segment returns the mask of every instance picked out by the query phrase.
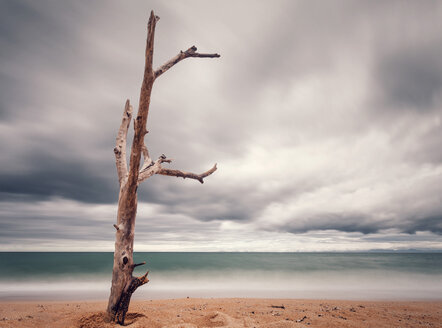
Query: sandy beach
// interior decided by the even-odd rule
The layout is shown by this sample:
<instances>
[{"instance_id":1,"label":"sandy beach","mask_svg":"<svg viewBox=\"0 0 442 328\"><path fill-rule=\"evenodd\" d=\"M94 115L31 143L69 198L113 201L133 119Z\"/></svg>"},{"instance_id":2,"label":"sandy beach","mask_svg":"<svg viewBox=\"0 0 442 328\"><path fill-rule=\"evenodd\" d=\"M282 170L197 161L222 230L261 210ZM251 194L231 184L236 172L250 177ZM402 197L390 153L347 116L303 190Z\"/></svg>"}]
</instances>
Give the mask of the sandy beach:
<instances>
[{"instance_id":1,"label":"sandy beach","mask_svg":"<svg viewBox=\"0 0 442 328\"><path fill-rule=\"evenodd\" d=\"M132 301L126 322L127 327L179 328L214 327L348 327L441 327L442 319L442 302L403 302L399 301L385 302L314 300L270 299L204 299L187 298L183 299L142 301ZM80 327L84 328L101 327L114 327L114 324L105 323L103 319L106 302L0 302L0 327Z\"/></svg>"}]
</instances>

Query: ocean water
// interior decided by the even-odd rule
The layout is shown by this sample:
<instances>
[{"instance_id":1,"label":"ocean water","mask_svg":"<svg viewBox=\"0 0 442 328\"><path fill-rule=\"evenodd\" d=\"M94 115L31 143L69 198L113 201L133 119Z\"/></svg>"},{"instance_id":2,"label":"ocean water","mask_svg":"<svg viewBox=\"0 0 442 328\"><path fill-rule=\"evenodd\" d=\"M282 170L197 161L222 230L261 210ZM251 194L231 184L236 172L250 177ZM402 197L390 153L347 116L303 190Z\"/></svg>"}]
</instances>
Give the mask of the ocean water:
<instances>
[{"instance_id":1,"label":"ocean water","mask_svg":"<svg viewBox=\"0 0 442 328\"><path fill-rule=\"evenodd\" d=\"M147 261L146 265L136 268L134 275L141 275L148 269L150 282L136 291L134 299L158 299L187 297L245 297L339 299L402 300L442 300L442 253L187 253L156 253L134 253L135 262ZM109 294L113 260L113 253L73 252L2 252L0 256L0 300L84 300L106 300Z\"/></svg>"}]
</instances>

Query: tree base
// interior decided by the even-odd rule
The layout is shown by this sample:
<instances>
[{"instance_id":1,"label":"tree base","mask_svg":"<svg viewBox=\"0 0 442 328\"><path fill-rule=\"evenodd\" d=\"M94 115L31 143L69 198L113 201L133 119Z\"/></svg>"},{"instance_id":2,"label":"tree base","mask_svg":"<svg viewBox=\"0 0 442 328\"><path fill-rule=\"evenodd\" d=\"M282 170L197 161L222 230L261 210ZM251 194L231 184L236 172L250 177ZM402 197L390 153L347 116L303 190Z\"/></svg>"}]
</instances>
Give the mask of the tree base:
<instances>
[{"instance_id":1,"label":"tree base","mask_svg":"<svg viewBox=\"0 0 442 328\"><path fill-rule=\"evenodd\" d=\"M114 322L118 324L123 325L129 308L131 297L137 288L145 284L149 281L147 277L149 270L146 274L140 277L133 277L128 287L122 292L120 297L118 303L110 307L107 311L105 320L108 322Z\"/></svg>"}]
</instances>

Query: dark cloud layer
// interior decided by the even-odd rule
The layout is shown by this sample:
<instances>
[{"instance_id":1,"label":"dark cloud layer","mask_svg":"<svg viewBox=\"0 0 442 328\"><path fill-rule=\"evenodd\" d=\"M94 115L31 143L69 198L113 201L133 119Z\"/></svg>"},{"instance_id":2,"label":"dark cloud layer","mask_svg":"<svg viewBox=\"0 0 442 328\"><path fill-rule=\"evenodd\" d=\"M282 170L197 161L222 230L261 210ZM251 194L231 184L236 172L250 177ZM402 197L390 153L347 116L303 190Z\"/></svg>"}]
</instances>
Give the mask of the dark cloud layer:
<instances>
[{"instance_id":1,"label":"dark cloud layer","mask_svg":"<svg viewBox=\"0 0 442 328\"><path fill-rule=\"evenodd\" d=\"M322 230L337 240L344 235L359 234L360 242L369 242L365 235L392 236L389 231L409 235L409 242L422 231L428 233L428 247L440 247L432 236L441 234L442 202L442 128L442 5L436 1L415 2L393 1L279 1L264 4L248 1L206 2L197 0L182 2L135 1L130 3L87 1L1 1L0 6L0 150L0 202L6 206L32 207L38 215L27 211L2 211L0 221L3 228L2 243L12 243L6 236L29 239L21 226L36 227L51 226L50 217L63 216L61 209L51 214L45 211L66 200L79 215L87 215L116 204L118 190L112 150L125 99L129 97L136 108L142 75L146 21L151 8L161 17L156 34L155 65L160 64L195 43L202 52L220 52L220 60L188 59L170 70L156 82L153 92L146 142L152 155L166 154L174 160L172 167L188 171L204 171L217 161L220 169L204 183L159 176L154 177L140 187L139 201L157 209L150 227L143 224L138 228L143 236L150 229L163 233L163 242L187 234L198 240L208 229L213 236L229 233L237 242L243 234L309 235L312 239ZM67 215L53 231L40 234L39 240L88 239L101 240L97 232L114 219L112 212L108 218L79 220L68 233L63 228L74 215ZM79 237L85 226L95 226L94 235ZM180 216L185 216L186 225L179 225ZM169 222L168 227L161 226L161 219ZM81 206L87 207L91 212L82 212Z\"/></svg>"},{"instance_id":2,"label":"dark cloud layer","mask_svg":"<svg viewBox=\"0 0 442 328\"><path fill-rule=\"evenodd\" d=\"M426 44L404 48L381 59L378 69L380 88L383 92L386 102L392 108L416 110L417 111L425 111L434 110L435 107L440 109L441 101L440 96L442 89L442 60L440 54L442 50L442 39L439 39L436 44Z\"/></svg>"},{"instance_id":3,"label":"dark cloud layer","mask_svg":"<svg viewBox=\"0 0 442 328\"><path fill-rule=\"evenodd\" d=\"M58 196L90 203L113 203L117 198L116 194L118 190L117 182L98 176L92 172L88 171L83 162L79 163L55 160L51 161L50 157L45 159L39 163L45 163L45 165L36 167L28 172L19 174L5 174L0 176L2 187L5 193L14 194L22 194L41 199ZM76 172L72 175L70 172Z\"/></svg>"}]
</instances>

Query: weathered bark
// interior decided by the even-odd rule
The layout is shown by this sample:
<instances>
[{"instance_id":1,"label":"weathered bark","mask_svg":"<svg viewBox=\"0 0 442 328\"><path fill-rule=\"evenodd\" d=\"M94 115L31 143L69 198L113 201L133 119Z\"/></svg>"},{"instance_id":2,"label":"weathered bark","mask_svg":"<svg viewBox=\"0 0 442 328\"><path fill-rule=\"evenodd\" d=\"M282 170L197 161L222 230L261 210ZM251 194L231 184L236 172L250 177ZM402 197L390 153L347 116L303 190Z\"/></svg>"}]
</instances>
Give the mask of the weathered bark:
<instances>
[{"instance_id":1,"label":"weathered bark","mask_svg":"<svg viewBox=\"0 0 442 328\"><path fill-rule=\"evenodd\" d=\"M186 178L196 179L197 180L202 184L204 183L203 179L213 173L217 168L217 164L215 164L211 169L201 174L196 174L189 172L185 172L177 170L169 169L165 169L163 168L156 173L158 174L170 176L181 177L185 179Z\"/></svg>"},{"instance_id":2,"label":"weathered bark","mask_svg":"<svg viewBox=\"0 0 442 328\"><path fill-rule=\"evenodd\" d=\"M126 103L121 124L117 136L114 150L119 183L120 185L117 218L117 222L114 226L116 230L115 248L111 291L107 309L107 321L114 321L120 324L124 324L125 317L129 306L131 297L137 288L149 281L146 274L140 277L132 277L134 268L145 263L133 264L133 249L135 222L137 207L137 189L140 183L155 174L195 179L203 183L203 179L213 173L216 169L216 164L209 170L201 174L198 174L163 168L161 164L172 162L163 154L155 162L150 158L148 150L144 142L144 137L147 133L146 126L148 115L152 88L155 79L181 60L189 57L212 58L219 57L219 54L198 54L194 46L176 56L155 71L152 69L155 30L156 24L159 19L152 11L149 19L148 26L145 60L145 67L143 80L141 88L138 113L134 121L134 134L130 156L130 162L128 170L126 155L127 133L132 116L132 107L128 99ZM142 154L144 158L144 162L140 169Z\"/></svg>"},{"instance_id":3,"label":"weathered bark","mask_svg":"<svg viewBox=\"0 0 442 328\"><path fill-rule=\"evenodd\" d=\"M161 75L168 70L173 66L182 60L186 58L192 57L209 58L216 58L220 57L220 55L215 53L216 54L200 54L196 52L197 49L194 45L184 52L182 51L155 71L155 78L159 77Z\"/></svg>"}]
</instances>

